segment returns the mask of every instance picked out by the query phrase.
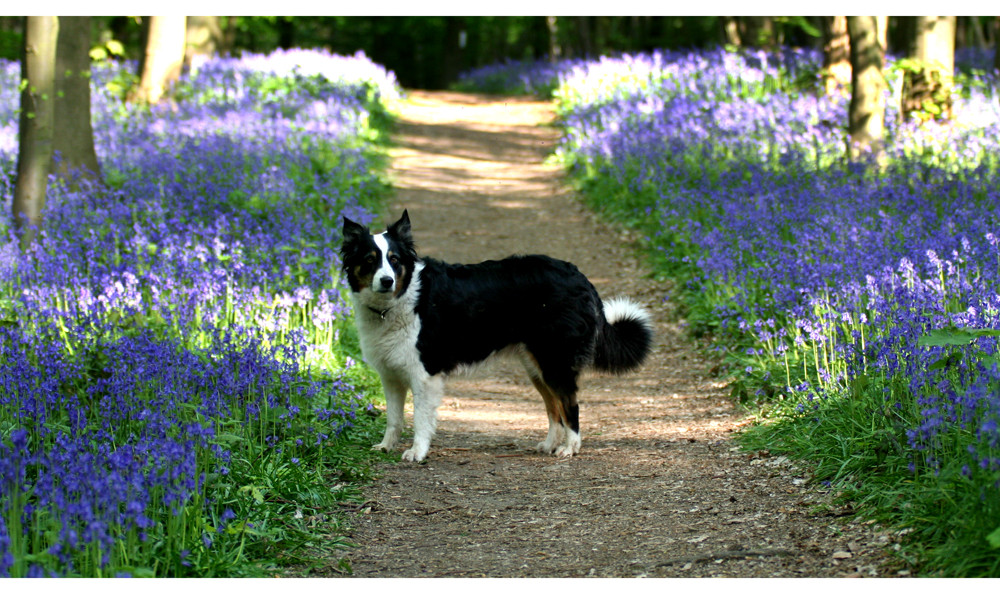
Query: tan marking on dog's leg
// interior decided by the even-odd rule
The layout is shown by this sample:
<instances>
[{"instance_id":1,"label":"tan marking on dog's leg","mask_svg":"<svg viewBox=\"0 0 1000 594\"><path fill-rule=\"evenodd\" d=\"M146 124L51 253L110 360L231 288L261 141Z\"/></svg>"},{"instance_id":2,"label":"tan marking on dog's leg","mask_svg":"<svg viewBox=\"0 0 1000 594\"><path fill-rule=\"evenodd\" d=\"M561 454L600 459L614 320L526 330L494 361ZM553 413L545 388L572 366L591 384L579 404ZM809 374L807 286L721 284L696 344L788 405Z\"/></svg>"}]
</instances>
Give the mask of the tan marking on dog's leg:
<instances>
[{"instance_id":1,"label":"tan marking on dog's leg","mask_svg":"<svg viewBox=\"0 0 1000 594\"><path fill-rule=\"evenodd\" d=\"M531 375L531 381L542 396L544 401L549 421L549 429L546 439L538 444L536 449L540 452L550 454L554 453L559 443L564 441L564 436L566 429L566 416L562 401L541 378Z\"/></svg>"}]
</instances>

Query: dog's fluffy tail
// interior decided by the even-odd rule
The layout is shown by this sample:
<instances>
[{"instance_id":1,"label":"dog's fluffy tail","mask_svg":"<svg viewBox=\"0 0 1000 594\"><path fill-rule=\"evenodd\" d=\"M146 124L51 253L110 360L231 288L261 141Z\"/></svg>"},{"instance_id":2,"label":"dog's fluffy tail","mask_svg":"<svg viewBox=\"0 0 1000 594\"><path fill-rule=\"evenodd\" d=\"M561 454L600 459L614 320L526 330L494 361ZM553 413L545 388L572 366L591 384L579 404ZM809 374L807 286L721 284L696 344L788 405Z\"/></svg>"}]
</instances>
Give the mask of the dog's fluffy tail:
<instances>
[{"instance_id":1,"label":"dog's fluffy tail","mask_svg":"<svg viewBox=\"0 0 1000 594\"><path fill-rule=\"evenodd\" d=\"M593 367L599 370L619 374L634 370L642 364L650 352L653 335L653 327L649 313L638 304L626 298L615 298L603 303L605 322L598 332L594 354Z\"/></svg>"}]
</instances>

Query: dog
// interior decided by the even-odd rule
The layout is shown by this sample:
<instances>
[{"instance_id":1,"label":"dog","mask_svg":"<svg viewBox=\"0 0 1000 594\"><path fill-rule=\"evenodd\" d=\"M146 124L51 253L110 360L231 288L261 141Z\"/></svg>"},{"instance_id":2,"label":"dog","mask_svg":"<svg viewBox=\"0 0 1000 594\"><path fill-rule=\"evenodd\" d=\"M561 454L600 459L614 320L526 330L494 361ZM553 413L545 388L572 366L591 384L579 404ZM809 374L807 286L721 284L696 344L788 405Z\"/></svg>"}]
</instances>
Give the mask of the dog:
<instances>
[{"instance_id":1,"label":"dog","mask_svg":"<svg viewBox=\"0 0 1000 594\"><path fill-rule=\"evenodd\" d=\"M578 453L581 445L577 378L586 367L619 375L636 369L643 363L651 349L653 329L648 311L624 297L602 303L596 289L574 264L542 255L520 255L468 265L451 264L417 255L407 210L380 234L343 217L342 270L350 288L363 357L380 375L387 406L387 424L384 437L373 449L393 451L402 433L406 392L412 390L414 406L414 438L412 447L404 451L401 459L420 463L427 456L436 426L446 376L503 353L519 359L544 401L549 421L548 435L536 448L541 452L567 458Z\"/></svg>"}]
</instances>

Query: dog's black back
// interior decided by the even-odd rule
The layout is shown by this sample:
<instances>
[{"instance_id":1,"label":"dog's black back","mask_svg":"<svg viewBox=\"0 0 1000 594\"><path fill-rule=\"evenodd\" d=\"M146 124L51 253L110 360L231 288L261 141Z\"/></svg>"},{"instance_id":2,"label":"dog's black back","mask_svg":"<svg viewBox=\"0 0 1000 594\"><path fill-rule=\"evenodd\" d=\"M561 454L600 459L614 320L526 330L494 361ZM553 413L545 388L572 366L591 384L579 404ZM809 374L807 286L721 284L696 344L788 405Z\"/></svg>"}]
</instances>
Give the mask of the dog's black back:
<instances>
[{"instance_id":1,"label":"dog's black back","mask_svg":"<svg viewBox=\"0 0 1000 594\"><path fill-rule=\"evenodd\" d=\"M450 372L460 365L476 363L509 346L521 344L535 357L543 371L554 366L566 367L566 372L582 369L592 358L596 330L603 319L600 299L595 288L573 264L540 255L527 255L469 265L449 264L425 257L421 275L421 291L416 308L421 324L417 346L428 373Z\"/></svg>"}]
</instances>

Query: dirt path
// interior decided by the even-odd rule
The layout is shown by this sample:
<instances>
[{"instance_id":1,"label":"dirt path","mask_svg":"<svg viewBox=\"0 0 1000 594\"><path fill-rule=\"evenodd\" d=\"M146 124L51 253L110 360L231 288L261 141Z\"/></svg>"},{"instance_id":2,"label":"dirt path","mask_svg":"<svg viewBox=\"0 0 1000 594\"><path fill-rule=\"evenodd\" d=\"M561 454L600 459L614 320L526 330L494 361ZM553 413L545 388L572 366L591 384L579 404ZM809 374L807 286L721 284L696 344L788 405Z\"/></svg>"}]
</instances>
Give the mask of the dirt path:
<instances>
[{"instance_id":1,"label":"dirt path","mask_svg":"<svg viewBox=\"0 0 1000 594\"><path fill-rule=\"evenodd\" d=\"M843 523L844 510L818 505L826 501L786 459L738 451L731 435L744 421L685 337L664 297L670 288L649 280L626 237L598 223L571 198L557 167L541 164L559 136L554 128L540 126L553 118L551 105L527 100L413 91L403 113L391 170L399 194L389 217L408 207L419 252L452 261L471 262L518 253L544 253L576 263L605 298L624 293L645 303L656 318L658 332L654 355L641 372L618 379L587 374L581 380L582 451L572 460L535 454L533 446L545 436L547 422L542 401L520 369L499 364L476 376L452 379L447 386L438 432L426 464L387 465L353 521L353 548L348 555L355 577L586 577L676 576L801 577L883 575L887 538L867 526Z\"/></svg>"}]
</instances>

